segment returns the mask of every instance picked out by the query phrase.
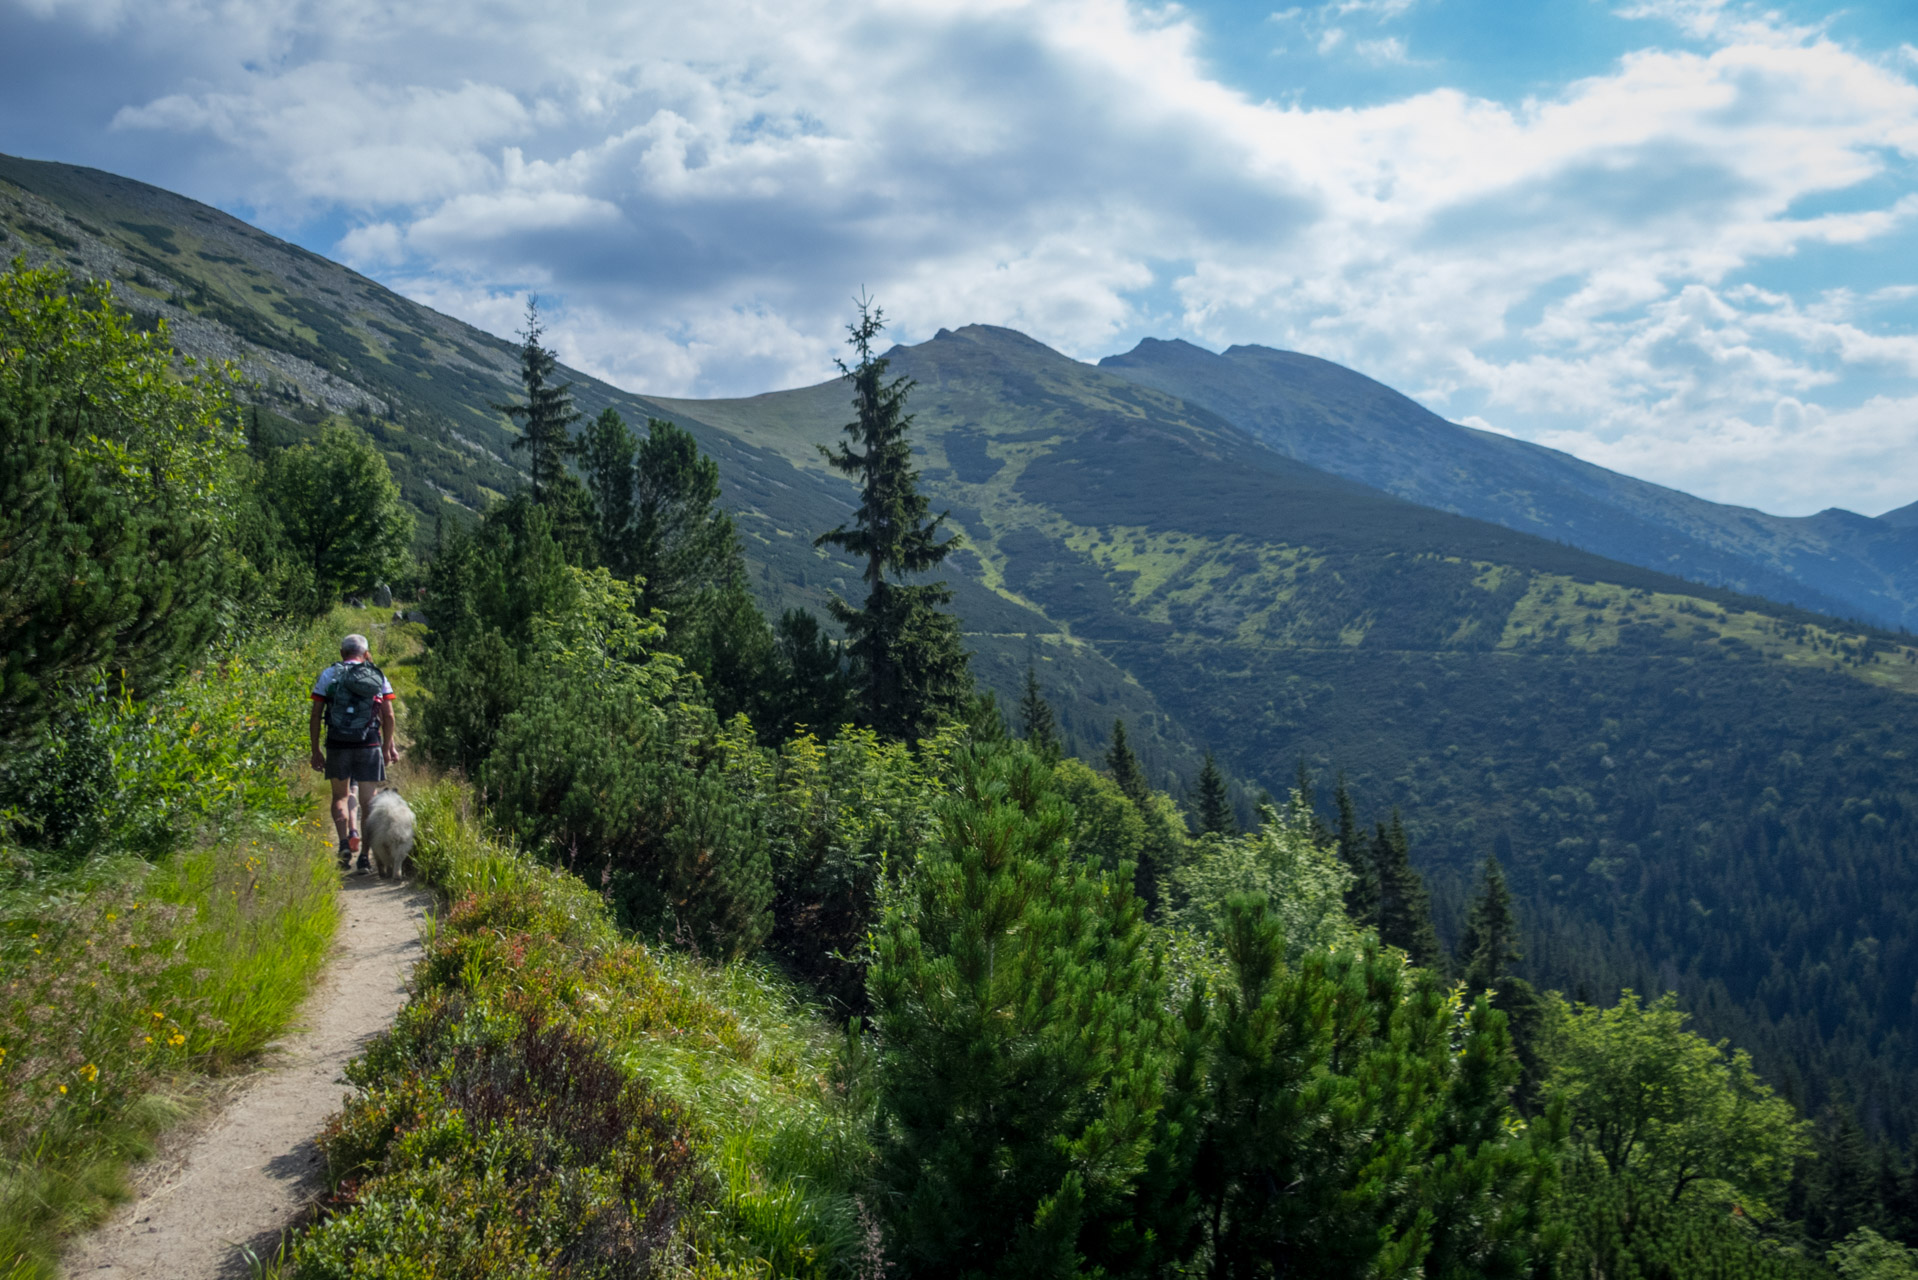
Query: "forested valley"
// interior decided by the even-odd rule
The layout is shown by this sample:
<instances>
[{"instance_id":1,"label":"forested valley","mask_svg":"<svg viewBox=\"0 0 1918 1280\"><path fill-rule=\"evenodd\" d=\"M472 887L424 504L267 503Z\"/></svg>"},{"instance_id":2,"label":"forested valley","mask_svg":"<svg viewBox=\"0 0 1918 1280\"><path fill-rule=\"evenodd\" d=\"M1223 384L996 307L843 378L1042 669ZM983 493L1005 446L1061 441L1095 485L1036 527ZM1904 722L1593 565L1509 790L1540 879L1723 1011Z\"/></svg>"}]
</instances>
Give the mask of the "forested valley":
<instances>
[{"instance_id":1,"label":"forested valley","mask_svg":"<svg viewBox=\"0 0 1918 1280\"><path fill-rule=\"evenodd\" d=\"M75 983L42 967L50 928L120 881L165 871L202 839L292 840L279 716L298 716L314 632L342 597L390 599L423 642L407 730L424 764L422 870L451 900L406 1014L355 1068L355 1096L321 1140L333 1171L325 1213L284 1259L285 1274L767 1275L1918 1276L1918 1167L1911 1141L1912 833L1908 638L1690 584L1403 504L1260 457L1222 425L1141 393L1068 432L1107 383L1067 396L1050 365L1011 362L998 336L947 337L950 352L1038 386L1053 418L965 404L946 353L885 353L877 308L854 316L844 377L720 441L734 405L596 404L561 366L529 311L508 387L491 396L503 466L456 502L396 464L404 401L296 405L232 366L178 360L168 322L63 269L18 263L4 277L0 366L5 952L12 970L2 1035L0 1263L29 1275L49 1257L49 1197L105 1158L97 1132L131 1125L139 1091L44 1025ZM129 989L125 1003L167 1030L103 1036L135 1082L181 1053L228 1054L223 1018ZM728 494L725 455L792 479L802 443L849 499L741 506Z\"/></svg>"}]
</instances>

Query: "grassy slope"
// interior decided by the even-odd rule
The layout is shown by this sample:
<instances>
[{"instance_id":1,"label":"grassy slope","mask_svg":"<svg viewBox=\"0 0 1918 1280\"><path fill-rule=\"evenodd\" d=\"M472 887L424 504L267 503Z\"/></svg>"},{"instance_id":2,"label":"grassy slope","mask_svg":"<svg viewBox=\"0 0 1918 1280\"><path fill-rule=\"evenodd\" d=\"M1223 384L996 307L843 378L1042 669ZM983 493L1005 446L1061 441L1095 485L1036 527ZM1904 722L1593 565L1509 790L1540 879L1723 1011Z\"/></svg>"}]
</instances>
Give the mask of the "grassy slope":
<instances>
[{"instance_id":1,"label":"grassy slope","mask_svg":"<svg viewBox=\"0 0 1918 1280\"><path fill-rule=\"evenodd\" d=\"M330 949L337 920L337 879L305 756L305 683L341 629L366 620L342 615L298 641L262 645L199 672L149 706L120 707L112 721L124 804L197 831L195 839L155 863L107 847L74 868L13 876L0 895L0 1135L0 1277L52 1276L60 1238L93 1223L124 1193L126 1165L192 1102L204 1077L240 1068L288 1025Z\"/></svg>"},{"instance_id":2,"label":"grassy slope","mask_svg":"<svg viewBox=\"0 0 1918 1280\"><path fill-rule=\"evenodd\" d=\"M866 1161L864 1100L842 1038L782 981L750 962L718 966L619 936L601 899L572 874L540 865L483 833L464 785L443 779L408 789L420 818L416 871L454 904L430 937L412 1001L392 1032L350 1070L359 1091L323 1137L334 1187L325 1222L298 1242L287 1273L305 1280L386 1273L395 1263L430 1273L545 1276L564 1259L576 1274L632 1274L616 1264L646 1242L678 1252L685 1271L704 1276L851 1274L870 1245L853 1194ZM529 1027L571 1045L563 1077L548 1081L523 1066L507 1075L510 1101L487 1129L470 1083L478 1063L510 1058ZM608 1150L591 1143L594 1114L613 1111L614 1090L591 1094L585 1060L610 1064L625 1083L619 1132L646 1139ZM606 1227L627 1212L621 1201L648 1205L653 1232ZM623 1170L628 1193L613 1190Z\"/></svg>"}]
</instances>

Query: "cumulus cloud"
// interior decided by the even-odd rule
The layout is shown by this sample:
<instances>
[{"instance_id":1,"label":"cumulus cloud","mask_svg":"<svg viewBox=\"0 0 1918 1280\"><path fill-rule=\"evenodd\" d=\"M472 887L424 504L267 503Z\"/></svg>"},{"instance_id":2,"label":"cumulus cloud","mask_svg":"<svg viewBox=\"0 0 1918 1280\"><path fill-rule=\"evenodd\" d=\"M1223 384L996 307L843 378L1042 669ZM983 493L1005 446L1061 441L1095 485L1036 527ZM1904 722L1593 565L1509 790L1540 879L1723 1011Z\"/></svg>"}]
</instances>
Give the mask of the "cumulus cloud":
<instances>
[{"instance_id":1,"label":"cumulus cloud","mask_svg":"<svg viewBox=\"0 0 1918 1280\"><path fill-rule=\"evenodd\" d=\"M1265 100L1221 81L1201 56L1203 13L1105 0L935 0L660 3L240 0L30 0L26 22L84 32L150 91L118 104L113 133L192 154L197 195L247 203L290 227L332 222L340 255L428 303L509 333L529 289L552 302L552 334L568 360L634 388L677 394L746 393L824 376L854 291L875 292L909 340L974 320L1010 325L1085 358L1155 335L1296 347L1355 365L1455 415L1651 477L1782 510L1891 506L1918 484L1898 423L1918 395L1918 337L1883 318L1909 280L1900 262L1866 291L1827 281L1762 287L1755 272L1815 253L1860 252L1914 233L1918 195L1904 191L1918 147L1918 88L1908 47L1874 53L1722 0L1648 0L1624 11L1644 24L1644 47L1587 77L1508 103L1441 86L1339 110ZM1414 0L1342 0L1280 17L1337 58L1405 65L1419 52L1389 28Z\"/></svg>"}]
</instances>

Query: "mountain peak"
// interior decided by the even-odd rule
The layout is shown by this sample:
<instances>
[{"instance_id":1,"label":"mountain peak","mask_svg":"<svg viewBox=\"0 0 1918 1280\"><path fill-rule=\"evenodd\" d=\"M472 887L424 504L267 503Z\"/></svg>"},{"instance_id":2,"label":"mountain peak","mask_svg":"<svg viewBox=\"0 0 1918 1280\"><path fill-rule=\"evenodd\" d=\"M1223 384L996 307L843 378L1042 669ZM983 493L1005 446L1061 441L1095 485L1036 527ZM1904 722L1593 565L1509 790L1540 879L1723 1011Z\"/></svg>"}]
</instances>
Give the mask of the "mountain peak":
<instances>
[{"instance_id":1,"label":"mountain peak","mask_svg":"<svg viewBox=\"0 0 1918 1280\"><path fill-rule=\"evenodd\" d=\"M1124 367L1134 362L1153 361L1209 361L1221 358L1207 349L1179 338L1167 340L1146 336L1140 340L1130 352L1103 357L1098 363L1101 367Z\"/></svg>"}]
</instances>

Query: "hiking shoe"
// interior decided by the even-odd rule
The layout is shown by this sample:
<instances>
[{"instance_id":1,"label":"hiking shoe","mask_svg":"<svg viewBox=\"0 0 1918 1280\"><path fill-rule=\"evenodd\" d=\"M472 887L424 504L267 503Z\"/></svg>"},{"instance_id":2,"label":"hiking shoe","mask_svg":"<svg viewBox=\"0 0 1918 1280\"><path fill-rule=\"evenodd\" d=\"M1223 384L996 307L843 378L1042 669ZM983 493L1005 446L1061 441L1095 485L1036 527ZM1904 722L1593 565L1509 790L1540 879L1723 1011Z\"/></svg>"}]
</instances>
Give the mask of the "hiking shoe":
<instances>
[{"instance_id":1,"label":"hiking shoe","mask_svg":"<svg viewBox=\"0 0 1918 1280\"><path fill-rule=\"evenodd\" d=\"M370 863L367 857L363 855L359 858L357 866L357 875L364 876L370 874L372 870Z\"/></svg>"},{"instance_id":2,"label":"hiking shoe","mask_svg":"<svg viewBox=\"0 0 1918 1280\"><path fill-rule=\"evenodd\" d=\"M349 855L361 852L361 836L356 832L348 835L346 848Z\"/></svg>"}]
</instances>

